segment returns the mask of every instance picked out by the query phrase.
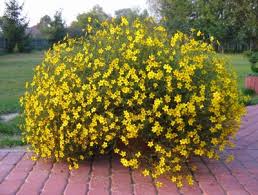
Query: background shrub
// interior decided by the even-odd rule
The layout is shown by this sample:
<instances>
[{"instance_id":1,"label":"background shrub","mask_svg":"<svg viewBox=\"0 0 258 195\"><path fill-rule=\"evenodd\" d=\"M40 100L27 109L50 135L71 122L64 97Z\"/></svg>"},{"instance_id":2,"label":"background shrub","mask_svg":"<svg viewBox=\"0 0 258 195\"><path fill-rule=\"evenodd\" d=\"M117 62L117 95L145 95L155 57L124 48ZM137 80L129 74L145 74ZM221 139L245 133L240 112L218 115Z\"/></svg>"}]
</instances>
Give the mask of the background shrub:
<instances>
[{"instance_id":1,"label":"background shrub","mask_svg":"<svg viewBox=\"0 0 258 195\"><path fill-rule=\"evenodd\" d=\"M245 89L242 89L242 93L245 95L250 96L254 96L256 94L255 90L247 88L243 88Z\"/></svg>"},{"instance_id":2,"label":"background shrub","mask_svg":"<svg viewBox=\"0 0 258 195\"><path fill-rule=\"evenodd\" d=\"M64 160L74 167L78 167L78 161L94 155L104 154L111 151L120 155L122 164L127 167L137 168L142 165L144 175L150 175L155 178L165 174L170 176L171 181L176 182L178 186L182 186L182 178L186 178L191 185L193 181L190 175L182 176L185 162L194 155L218 159L218 154L228 146L232 146L231 139L236 133L244 110L237 90L236 77L225 61L216 55L211 45L201 40L197 41L190 36L178 32L171 36L167 32L162 26L158 26L152 19L147 19L143 22L136 20L130 23L122 16L120 25L110 20L102 23L102 28L95 30L88 24L86 36L78 39L65 38L64 42L54 45L52 50L48 51L42 64L36 67L33 81L27 85L27 91L21 99L24 111L25 122L22 129L25 141L30 144L32 149L38 157L52 157L57 160ZM199 32L193 36L201 36Z\"/></svg>"},{"instance_id":3,"label":"background shrub","mask_svg":"<svg viewBox=\"0 0 258 195\"><path fill-rule=\"evenodd\" d=\"M251 69L253 73L257 74L258 72L258 67L257 69L256 65L258 61L258 52L254 51L250 51L247 53L244 54L248 57L250 64L251 62Z\"/></svg>"}]
</instances>

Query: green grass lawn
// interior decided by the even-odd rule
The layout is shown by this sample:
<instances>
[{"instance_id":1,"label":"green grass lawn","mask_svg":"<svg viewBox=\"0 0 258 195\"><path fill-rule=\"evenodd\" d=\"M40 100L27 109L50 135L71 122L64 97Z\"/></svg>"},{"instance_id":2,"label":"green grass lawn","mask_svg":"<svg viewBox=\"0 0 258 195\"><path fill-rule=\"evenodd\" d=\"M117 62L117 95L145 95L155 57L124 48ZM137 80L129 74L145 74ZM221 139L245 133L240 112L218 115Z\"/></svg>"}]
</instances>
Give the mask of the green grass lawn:
<instances>
[{"instance_id":1,"label":"green grass lawn","mask_svg":"<svg viewBox=\"0 0 258 195\"><path fill-rule=\"evenodd\" d=\"M43 56L43 52L34 52L29 54L10 54L0 55L0 114L6 113L17 112L19 111L19 97L24 93L25 87L25 82L31 80L33 76L33 68L42 61ZM12 120L7 122L0 121L0 148L7 147L20 146L24 144L20 139L21 133L18 127L19 117L17 117Z\"/></svg>"},{"instance_id":2,"label":"green grass lawn","mask_svg":"<svg viewBox=\"0 0 258 195\"><path fill-rule=\"evenodd\" d=\"M226 58L230 63L231 64L233 65L233 69L237 72L238 80L238 85L240 90L243 90L244 88L245 78L248 74L252 72L250 67L251 67L250 63L248 60L248 58L241 54L220 54L221 56ZM258 104L258 96L253 96L248 104L252 105L254 104Z\"/></svg>"},{"instance_id":3,"label":"green grass lawn","mask_svg":"<svg viewBox=\"0 0 258 195\"><path fill-rule=\"evenodd\" d=\"M250 73L251 73L250 64L248 60L244 55L240 54L223 54L225 55L220 55L226 58L230 63L231 64L233 65L233 70L234 68L237 73L238 77L238 84L240 89L244 88L244 84L245 76Z\"/></svg>"},{"instance_id":4,"label":"green grass lawn","mask_svg":"<svg viewBox=\"0 0 258 195\"><path fill-rule=\"evenodd\" d=\"M10 121L6 122L0 121L0 148L6 147L19 146L24 145L24 144L21 140L21 131L20 131L18 126L20 118L18 116Z\"/></svg>"},{"instance_id":5,"label":"green grass lawn","mask_svg":"<svg viewBox=\"0 0 258 195\"><path fill-rule=\"evenodd\" d=\"M43 52L35 52L28 54L8 54L0 56L0 114L3 113L17 112L19 109L18 98L23 94L25 87L25 82L31 80L33 75L33 70L34 66L40 63L43 57Z\"/></svg>"}]
</instances>

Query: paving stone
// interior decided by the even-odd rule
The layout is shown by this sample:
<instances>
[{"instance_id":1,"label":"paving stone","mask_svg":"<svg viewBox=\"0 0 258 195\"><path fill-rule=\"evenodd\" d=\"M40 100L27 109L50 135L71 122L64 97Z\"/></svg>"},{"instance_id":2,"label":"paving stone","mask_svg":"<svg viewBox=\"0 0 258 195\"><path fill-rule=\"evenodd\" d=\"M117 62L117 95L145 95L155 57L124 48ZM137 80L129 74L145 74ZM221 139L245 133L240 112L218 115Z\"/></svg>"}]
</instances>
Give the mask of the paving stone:
<instances>
[{"instance_id":1,"label":"paving stone","mask_svg":"<svg viewBox=\"0 0 258 195\"><path fill-rule=\"evenodd\" d=\"M200 187L204 194L205 195L224 195L225 193L221 187L219 186L217 182L213 181L200 181L199 183Z\"/></svg>"},{"instance_id":2,"label":"paving stone","mask_svg":"<svg viewBox=\"0 0 258 195\"><path fill-rule=\"evenodd\" d=\"M111 182L112 180L111 186L111 190L112 194L118 194L122 192L126 195L127 194L132 194L133 190L133 186L131 182L131 177L129 169L122 166L118 158L116 158L112 160L112 171Z\"/></svg>"},{"instance_id":3,"label":"paving stone","mask_svg":"<svg viewBox=\"0 0 258 195\"><path fill-rule=\"evenodd\" d=\"M52 163L48 161L48 162L40 160L39 159L33 168L33 169L29 174L26 180L18 192L17 195L34 194L39 194L41 191L47 178L48 178L52 165ZM44 167L44 169L41 168Z\"/></svg>"},{"instance_id":4,"label":"paving stone","mask_svg":"<svg viewBox=\"0 0 258 195\"><path fill-rule=\"evenodd\" d=\"M61 163L55 163L47 180L44 186L41 194L44 195L51 195L55 194L56 195L63 194L67 184L69 172L68 170L68 166L66 164L59 162Z\"/></svg>"},{"instance_id":5,"label":"paving stone","mask_svg":"<svg viewBox=\"0 0 258 195\"><path fill-rule=\"evenodd\" d=\"M179 195L180 193L175 184L171 182L166 178L162 178L157 181L159 181L163 183L163 186L157 189L158 190L158 194L162 195L164 194Z\"/></svg>"},{"instance_id":6,"label":"paving stone","mask_svg":"<svg viewBox=\"0 0 258 195\"><path fill-rule=\"evenodd\" d=\"M0 185L0 194L13 194L17 192L20 187L25 181L28 174L32 168L34 163L31 163L29 168L28 166L23 169L20 169L16 167L12 168L6 177L5 178ZM18 162L18 166L20 164L22 164L23 160L22 160Z\"/></svg>"},{"instance_id":7,"label":"paving stone","mask_svg":"<svg viewBox=\"0 0 258 195\"><path fill-rule=\"evenodd\" d=\"M217 176L217 180L225 191L243 190L244 190L244 189L235 177L231 175L223 175L218 177Z\"/></svg>"},{"instance_id":8,"label":"paving stone","mask_svg":"<svg viewBox=\"0 0 258 195\"><path fill-rule=\"evenodd\" d=\"M7 151L0 151L0 161L9 153Z\"/></svg>"},{"instance_id":9,"label":"paving stone","mask_svg":"<svg viewBox=\"0 0 258 195\"><path fill-rule=\"evenodd\" d=\"M142 175L139 171L132 171L132 177L134 185L134 194L137 195L152 195L156 194L156 190L151 178L146 176L146 177Z\"/></svg>"},{"instance_id":10,"label":"paving stone","mask_svg":"<svg viewBox=\"0 0 258 195\"><path fill-rule=\"evenodd\" d=\"M69 180L68 178L68 183L65 189L64 194L67 195L74 195L72 194L81 195L85 195L88 190L88 182L90 178L89 171L90 173L90 164L89 162L85 162L78 168L80 169L72 170L70 173Z\"/></svg>"},{"instance_id":11,"label":"paving stone","mask_svg":"<svg viewBox=\"0 0 258 195\"><path fill-rule=\"evenodd\" d=\"M235 189L233 190L227 191L227 195L248 195L251 193L249 193L244 190Z\"/></svg>"},{"instance_id":12,"label":"paving stone","mask_svg":"<svg viewBox=\"0 0 258 195\"><path fill-rule=\"evenodd\" d=\"M95 160L92 165L92 170L91 177L89 185L89 190L88 194L91 195L99 194L108 195L110 191L110 178L109 178L111 171L110 161L107 156L106 158L105 156Z\"/></svg>"},{"instance_id":13,"label":"paving stone","mask_svg":"<svg viewBox=\"0 0 258 195\"><path fill-rule=\"evenodd\" d=\"M184 195L200 195L202 194L202 190L201 190L199 185L198 182L194 181L193 185L192 186L188 185L186 181L185 180L184 185L183 187L179 189L180 193Z\"/></svg>"},{"instance_id":14,"label":"paving stone","mask_svg":"<svg viewBox=\"0 0 258 195\"><path fill-rule=\"evenodd\" d=\"M0 167L2 164L9 165L13 165L17 164L17 163L23 156L25 152L9 152L7 156L3 159L0 161Z\"/></svg>"},{"instance_id":15,"label":"paving stone","mask_svg":"<svg viewBox=\"0 0 258 195\"><path fill-rule=\"evenodd\" d=\"M3 195L10 195L15 194L15 193L18 189L22 182L23 181L17 180L15 181L6 181L0 184L0 194Z\"/></svg>"},{"instance_id":16,"label":"paving stone","mask_svg":"<svg viewBox=\"0 0 258 195\"><path fill-rule=\"evenodd\" d=\"M246 150L246 151L253 159L258 160L258 150Z\"/></svg>"},{"instance_id":17,"label":"paving stone","mask_svg":"<svg viewBox=\"0 0 258 195\"><path fill-rule=\"evenodd\" d=\"M8 174L12 169L14 166L15 165L10 165L6 164L8 165L4 164L1 164L0 167L0 185L2 182Z\"/></svg>"}]
</instances>

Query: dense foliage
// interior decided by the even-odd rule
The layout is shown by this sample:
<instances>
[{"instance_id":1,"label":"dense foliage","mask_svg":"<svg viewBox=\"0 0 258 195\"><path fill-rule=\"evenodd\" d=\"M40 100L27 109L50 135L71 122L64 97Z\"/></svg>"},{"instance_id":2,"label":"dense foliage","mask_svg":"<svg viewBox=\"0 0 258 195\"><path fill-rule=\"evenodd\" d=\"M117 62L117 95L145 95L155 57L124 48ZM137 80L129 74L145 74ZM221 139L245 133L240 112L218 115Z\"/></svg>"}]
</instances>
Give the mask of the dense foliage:
<instances>
[{"instance_id":1,"label":"dense foliage","mask_svg":"<svg viewBox=\"0 0 258 195\"><path fill-rule=\"evenodd\" d=\"M53 20L50 16L46 15L41 18L39 24L38 22L37 27L41 33L41 37L49 40L49 41L51 45L60 41L64 38L67 32L67 31L64 20L63 20L61 11L56 11L55 16L54 14Z\"/></svg>"},{"instance_id":2,"label":"dense foliage","mask_svg":"<svg viewBox=\"0 0 258 195\"><path fill-rule=\"evenodd\" d=\"M110 18L110 16L104 12L103 8L98 5L95 5L90 11L82 13L77 15L76 20L72 22L68 29L69 36L74 37L79 37L84 35L84 34L83 30L86 28L89 23L87 19L88 18L90 17L92 19L90 23L95 29L100 28L102 22Z\"/></svg>"},{"instance_id":3,"label":"dense foliage","mask_svg":"<svg viewBox=\"0 0 258 195\"><path fill-rule=\"evenodd\" d=\"M2 30L3 37L7 40L7 48L8 52L13 52L16 46L20 52L29 51L30 49L30 36L26 31L28 26L28 22L27 22L25 17L22 17L22 15L23 5L19 5L17 1L18 0L9 0L11 1L5 3L6 7L5 10L4 15L1 19L0 24L0 30Z\"/></svg>"},{"instance_id":4,"label":"dense foliage","mask_svg":"<svg viewBox=\"0 0 258 195\"><path fill-rule=\"evenodd\" d=\"M74 20L68 28L68 33L70 37L79 37L84 35L84 34L83 30L86 28L89 23L87 19L88 18L90 17L91 19L90 25L95 29L97 29L101 28L101 24L103 21L111 19L111 16L104 12L103 8L98 5L95 5L90 11L82 13L77 16L75 22ZM149 15L147 10L140 11L139 9L123 8L125 9L120 9L115 11L115 22L120 23L121 21L121 16L126 17L129 22L131 22L137 18L141 20L148 17Z\"/></svg>"},{"instance_id":5,"label":"dense foliage","mask_svg":"<svg viewBox=\"0 0 258 195\"><path fill-rule=\"evenodd\" d=\"M231 139L237 132L244 107L240 104L235 75L228 67L226 62L215 54L211 45L203 41L197 41L191 36L178 32L171 36L163 27L158 25L151 19L147 19L143 22L136 20L130 23L123 16L119 24L114 21L104 21L99 30L94 30L90 24L92 19L88 17L87 38L65 39L63 43L54 45L53 50L48 51L43 62L36 67L33 81L27 85L26 94L20 99L24 109L25 122L22 128L25 141L30 144L37 157L50 158L67 161L71 167L78 167L78 161L92 156L113 152L119 154L121 162L124 166L134 168L143 167L143 174L156 178L164 174L170 177L171 181L176 182L178 186L182 186L182 179L186 178L191 185L193 181L190 174L182 177L185 162L193 155L219 159L219 152L232 145ZM194 32L194 36L200 36L200 32Z\"/></svg>"},{"instance_id":6,"label":"dense foliage","mask_svg":"<svg viewBox=\"0 0 258 195\"><path fill-rule=\"evenodd\" d=\"M258 73L257 63L258 61L258 52L248 52L247 56L249 59L250 64L251 62L251 68L252 72L257 73Z\"/></svg>"},{"instance_id":7,"label":"dense foliage","mask_svg":"<svg viewBox=\"0 0 258 195\"><path fill-rule=\"evenodd\" d=\"M239 52L250 49L254 50L258 49L258 0L246 0L242 1L230 0L214 0L210 1L204 0L153 0L148 0L151 8L161 17L166 17L167 19L163 24L173 33L179 30L186 33L192 28L199 29L206 34L211 36L215 36L222 44L219 49L228 51L229 52Z\"/></svg>"}]
</instances>

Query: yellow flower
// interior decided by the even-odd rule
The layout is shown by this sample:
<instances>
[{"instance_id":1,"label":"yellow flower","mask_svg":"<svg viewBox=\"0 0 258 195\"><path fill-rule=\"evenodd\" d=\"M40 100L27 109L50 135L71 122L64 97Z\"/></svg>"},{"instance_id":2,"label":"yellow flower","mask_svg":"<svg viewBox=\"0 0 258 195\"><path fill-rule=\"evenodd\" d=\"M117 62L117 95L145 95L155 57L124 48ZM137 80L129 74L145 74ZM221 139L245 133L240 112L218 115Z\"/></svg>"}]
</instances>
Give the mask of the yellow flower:
<instances>
[{"instance_id":1,"label":"yellow flower","mask_svg":"<svg viewBox=\"0 0 258 195\"><path fill-rule=\"evenodd\" d=\"M150 174L149 170L146 169L145 168L143 172L142 172L144 176L148 176Z\"/></svg>"},{"instance_id":2,"label":"yellow flower","mask_svg":"<svg viewBox=\"0 0 258 195\"><path fill-rule=\"evenodd\" d=\"M170 65L169 64L165 64L163 67L166 71L167 73L171 73L172 71L172 69Z\"/></svg>"},{"instance_id":3,"label":"yellow flower","mask_svg":"<svg viewBox=\"0 0 258 195\"><path fill-rule=\"evenodd\" d=\"M82 126L79 122L76 127L77 129L81 129L82 127Z\"/></svg>"},{"instance_id":4,"label":"yellow flower","mask_svg":"<svg viewBox=\"0 0 258 195\"><path fill-rule=\"evenodd\" d=\"M234 160L234 155L230 154L232 155L229 155L226 159L226 163L229 163Z\"/></svg>"},{"instance_id":5,"label":"yellow flower","mask_svg":"<svg viewBox=\"0 0 258 195\"><path fill-rule=\"evenodd\" d=\"M128 167L129 166L129 162L124 158L121 158L120 161L123 165L123 166Z\"/></svg>"},{"instance_id":6,"label":"yellow flower","mask_svg":"<svg viewBox=\"0 0 258 195\"><path fill-rule=\"evenodd\" d=\"M148 145L150 148L154 145L152 141L150 141L149 140Z\"/></svg>"},{"instance_id":7,"label":"yellow flower","mask_svg":"<svg viewBox=\"0 0 258 195\"><path fill-rule=\"evenodd\" d=\"M102 145L102 148L107 148L107 146L108 146L106 142L105 141Z\"/></svg>"},{"instance_id":8,"label":"yellow flower","mask_svg":"<svg viewBox=\"0 0 258 195\"><path fill-rule=\"evenodd\" d=\"M178 179L174 176L172 176L171 179L171 181L175 183L177 180Z\"/></svg>"},{"instance_id":9,"label":"yellow flower","mask_svg":"<svg viewBox=\"0 0 258 195\"><path fill-rule=\"evenodd\" d=\"M148 78L151 79L153 79L154 78L156 74L152 71L151 70L148 74Z\"/></svg>"},{"instance_id":10,"label":"yellow flower","mask_svg":"<svg viewBox=\"0 0 258 195\"><path fill-rule=\"evenodd\" d=\"M121 19L122 23L121 21L121 25L126 25L127 26L129 24L126 18L122 16Z\"/></svg>"},{"instance_id":11,"label":"yellow flower","mask_svg":"<svg viewBox=\"0 0 258 195\"><path fill-rule=\"evenodd\" d=\"M120 154L123 158L124 157L126 156L126 152L125 151L121 151Z\"/></svg>"},{"instance_id":12,"label":"yellow flower","mask_svg":"<svg viewBox=\"0 0 258 195\"><path fill-rule=\"evenodd\" d=\"M180 103L181 101L181 95L177 94L179 95L176 95L174 99L176 101L174 102Z\"/></svg>"},{"instance_id":13,"label":"yellow flower","mask_svg":"<svg viewBox=\"0 0 258 195\"><path fill-rule=\"evenodd\" d=\"M136 153L135 155L138 159L141 155L141 152L140 151Z\"/></svg>"},{"instance_id":14,"label":"yellow flower","mask_svg":"<svg viewBox=\"0 0 258 195\"><path fill-rule=\"evenodd\" d=\"M185 139L181 139L180 142L180 144L185 145L183 144L188 144L189 142L189 141L186 137Z\"/></svg>"},{"instance_id":15,"label":"yellow flower","mask_svg":"<svg viewBox=\"0 0 258 195\"><path fill-rule=\"evenodd\" d=\"M193 185L194 184L193 177L191 175L187 175L186 178L189 185Z\"/></svg>"},{"instance_id":16,"label":"yellow flower","mask_svg":"<svg viewBox=\"0 0 258 195\"><path fill-rule=\"evenodd\" d=\"M178 164L174 167L176 171L180 171L181 170L181 166Z\"/></svg>"},{"instance_id":17,"label":"yellow flower","mask_svg":"<svg viewBox=\"0 0 258 195\"><path fill-rule=\"evenodd\" d=\"M163 183L158 181L158 182L155 183L158 188L162 187L163 185Z\"/></svg>"},{"instance_id":18,"label":"yellow flower","mask_svg":"<svg viewBox=\"0 0 258 195\"><path fill-rule=\"evenodd\" d=\"M160 135L163 130L163 127L159 124L160 123L156 121L153 127L152 128L152 132L158 135Z\"/></svg>"},{"instance_id":19,"label":"yellow flower","mask_svg":"<svg viewBox=\"0 0 258 195\"><path fill-rule=\"evenodd\" d=\"M168 103L171 101L171 100L170 96L166 95L165 96L165 102Z\"/></svg>"},{"instance_id":20,"label":"yellow flower","mask_svg":"<svg viewBox=\"0 0 258 195\"><path fill-rule=\"evenodd\" d=\"M114 152L118 154L120 150L117 148L116 149L115 147Z\"/></svg>"}]
</instances>

